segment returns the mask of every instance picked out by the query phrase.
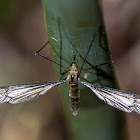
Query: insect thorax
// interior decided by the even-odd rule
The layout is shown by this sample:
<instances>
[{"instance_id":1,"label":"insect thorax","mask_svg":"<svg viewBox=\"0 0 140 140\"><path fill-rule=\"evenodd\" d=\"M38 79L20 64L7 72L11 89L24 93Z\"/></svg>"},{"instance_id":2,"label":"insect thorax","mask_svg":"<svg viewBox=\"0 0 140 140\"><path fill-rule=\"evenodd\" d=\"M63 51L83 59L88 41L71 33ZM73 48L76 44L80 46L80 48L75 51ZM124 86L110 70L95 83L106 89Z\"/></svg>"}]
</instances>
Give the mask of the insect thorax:
<instances>
[{"instance_id":1,"label":"insect thorax","mask_svg":"<svg viewBox=\"0 0 140 140\"><path fill-rule=\"evenodd\" d=\"M68 75L67 80L70 84L77 84L78 82L78 73L75 63L73 63L71 68L70 69L70 74Z\"/></svg>"}]
</instances>

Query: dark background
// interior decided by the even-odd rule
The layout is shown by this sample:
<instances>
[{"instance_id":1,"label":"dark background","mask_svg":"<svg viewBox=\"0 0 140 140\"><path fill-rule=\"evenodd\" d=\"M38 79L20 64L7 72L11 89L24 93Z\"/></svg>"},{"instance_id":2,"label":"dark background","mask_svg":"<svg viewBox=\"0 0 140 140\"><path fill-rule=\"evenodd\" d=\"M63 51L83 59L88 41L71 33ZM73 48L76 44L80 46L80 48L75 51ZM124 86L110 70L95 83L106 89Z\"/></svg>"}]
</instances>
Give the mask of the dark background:
<instances>
[{"instance_id":1,"label":"dark background","mask_svg":"<svg viewBox=\"0 0 140 140\"><path fill-rule=\"evenodd\" d=\"M46 26L45 24L41 0L13 0L9 6L8 4L8 0L3 1L0 7L1 10L0 19L0 85L36 82L41 81L52 81L56 80L55 74L53 68L53 64L33 54L43 45L47 42ZM107 32L111 48L117 80L122 90L131 92L139 95L140 87L140 50L140 20L139 16L140 2L139 0L120 0L116 1L112 0L102 0L103 10L103 14ZM58 87L55 87L45 95L32 101L14 105L0 105L0 139L3 140L41 140L45 139L54 140L58 140L67 139L67 131L60 98L60 94L58 91ZM140 136L139 129L140 131L140 116L132 114L124 113L125 119L123 120L124 124L124 134L127 140L139 140ZM48 47L44 52L46 56L51 57Z\"/></svg>"}]
</instances>

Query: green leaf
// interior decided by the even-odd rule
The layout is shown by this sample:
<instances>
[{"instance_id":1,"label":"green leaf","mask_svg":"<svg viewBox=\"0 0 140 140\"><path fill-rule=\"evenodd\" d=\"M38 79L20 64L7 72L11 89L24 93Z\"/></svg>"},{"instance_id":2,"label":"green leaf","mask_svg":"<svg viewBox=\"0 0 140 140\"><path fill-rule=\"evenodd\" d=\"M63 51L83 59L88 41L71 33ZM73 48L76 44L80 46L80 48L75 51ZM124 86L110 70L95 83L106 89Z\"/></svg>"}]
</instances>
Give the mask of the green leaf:
<instances>
[{"instance_id":1,"label":"green leaf","mask_svg":"<svg viewBox=\"0 0 140 140\"><path fill-rule=\"evenodd\" d=\"M48 36L51 49L51 52L53 56L53 60L60 64L60 55L62 58L61 64L65 67L69 69L74 55L76 55L76 64L79 71L84 62L83 70L92 66L98 66L97 68L86 71L81 74L85 79L92 83L116 88L115 80L113 70L112 64L107 64L99 66L98 65L106 63L111 61L111 56L108 43L101 12L101 9L99 1L95 0L43 0ZM80 108L78 115L74 117L70 109L69 96L69 85L67 82L66 84L62 84L61 89L62 99L66 120L68 130L70 139L75 140L107 140L116 140L121 139L121 129L120 114L118 110L105 104L104 102L100 101L92 91L83 85L79 85L81 93ZM60 67L56 66L56 71L59 79L61 77L59 72ZM67 74L62 77L66 79ZM63 68L61 72L66 72ZM89 47L92 42L91 48Z\"/></svg>"}]
</instances>

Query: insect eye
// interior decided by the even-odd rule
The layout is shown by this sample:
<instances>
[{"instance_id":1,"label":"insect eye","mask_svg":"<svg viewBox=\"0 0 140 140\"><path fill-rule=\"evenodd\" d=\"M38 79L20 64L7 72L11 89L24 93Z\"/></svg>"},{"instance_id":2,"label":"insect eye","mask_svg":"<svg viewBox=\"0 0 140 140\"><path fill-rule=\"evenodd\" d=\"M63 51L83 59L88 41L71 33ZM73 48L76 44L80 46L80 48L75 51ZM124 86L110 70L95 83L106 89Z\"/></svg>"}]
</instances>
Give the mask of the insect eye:
<instances>
[{"instance_id":1,"label":"insect eye","mask_svg":"<svg viewBox=\"0 0 140 140\"><path fill-rule=\"evenodd\" d=\"M73 82L74 76L74 75L71 75L71 79Z\"/></svg>"}]
</instances>

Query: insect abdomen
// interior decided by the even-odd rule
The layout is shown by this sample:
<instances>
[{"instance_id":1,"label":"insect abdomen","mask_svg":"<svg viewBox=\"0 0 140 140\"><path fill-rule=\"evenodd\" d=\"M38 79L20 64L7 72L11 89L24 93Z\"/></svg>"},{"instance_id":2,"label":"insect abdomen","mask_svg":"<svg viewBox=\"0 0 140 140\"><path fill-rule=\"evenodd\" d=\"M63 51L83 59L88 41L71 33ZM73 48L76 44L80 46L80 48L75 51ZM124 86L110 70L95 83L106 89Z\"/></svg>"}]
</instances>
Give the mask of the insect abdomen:
<instances>
[{"instance_id":1,"label":"insect abdomen","mask_svg":"<svg viewBox=\"0 0 140 140\"><path fill-rule=\"evenodd\" d=\"M78 84L70 84L69 96L70 98L70 107L74 116L76 116L78 113L80 102L80 91L78 87Z\"/></svg>"}]
</instances>

